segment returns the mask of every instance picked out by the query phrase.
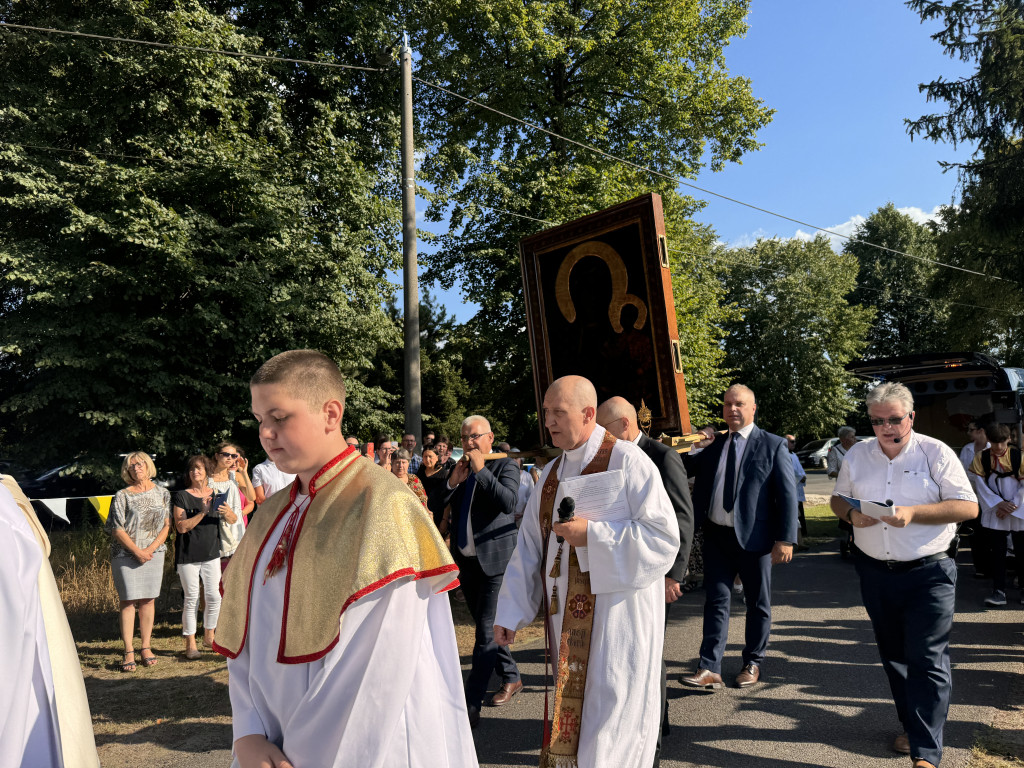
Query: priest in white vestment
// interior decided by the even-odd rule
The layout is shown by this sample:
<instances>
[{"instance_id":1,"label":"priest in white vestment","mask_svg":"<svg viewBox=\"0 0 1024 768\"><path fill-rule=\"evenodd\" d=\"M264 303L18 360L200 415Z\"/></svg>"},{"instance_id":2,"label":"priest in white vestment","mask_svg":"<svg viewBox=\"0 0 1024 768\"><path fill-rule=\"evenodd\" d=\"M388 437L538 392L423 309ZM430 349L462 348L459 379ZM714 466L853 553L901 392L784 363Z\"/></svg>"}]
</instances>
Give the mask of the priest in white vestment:
<instances>
[{"instance_id":1,"label":"priest in white vestment","mask_svg":"<svg viewBox=\"0 0 1024 768\"><path fill-rule=\"evenodd\" d=\"M515 552L507 569L498 602L495 635L499 643L512 643L516 631L532 622L557 583L557 594L565 597L569 570L562 566L558 578L550 579L559 535L578 549L585 546L595 604L577 756L579 768L648 768L653 761L660 724L660 680L664 630L664 575L671 569L679 544L678 523L656 467L637 445L619 440L612 445L607 471L622 470L629 519L594 522L579 517L566 524L555 523L549 535L546 563L540 523L541 490L554 470L560 481L580 475L595 457L605 438L605 430L596 424L597 395L590 381L573 375L555 381L544 395L544 417L554 445L565 450L560 460L548 464L526 508ZM566 601L561 598L551 619L551 651L555 670ZM557 509L563 496L561 482L552 505Z\"/></svg>"}]
</instances>

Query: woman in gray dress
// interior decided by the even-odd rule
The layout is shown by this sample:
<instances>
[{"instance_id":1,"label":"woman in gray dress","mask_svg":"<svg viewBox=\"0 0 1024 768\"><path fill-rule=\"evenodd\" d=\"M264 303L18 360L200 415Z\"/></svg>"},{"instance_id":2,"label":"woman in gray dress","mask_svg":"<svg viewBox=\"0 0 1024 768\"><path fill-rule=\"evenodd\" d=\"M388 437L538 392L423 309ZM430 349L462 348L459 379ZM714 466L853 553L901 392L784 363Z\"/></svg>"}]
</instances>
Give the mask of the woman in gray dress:
<instances>
[{"instance_id":1,"label":"woman in gray dress","mask_svg":"<svg viewBox=\"0 0 1024 768\"><path fill-rule=\"evenodd\" d=\"M162 582L165 546L170 524L170 495L166 488L155 485L152 480L157 471L150 456L143 452L136 452L126 456L120 473L128 487L117 492L111 505L106 527L111 536L111 560L113 580L120 599L120 626L124 647L123 672L134 672L136 667L133 644L135 616L138 611L142 664L151 667L157 660L150 647L155 614L155 599L159 594Z\"/></svg>"}]
</instances>

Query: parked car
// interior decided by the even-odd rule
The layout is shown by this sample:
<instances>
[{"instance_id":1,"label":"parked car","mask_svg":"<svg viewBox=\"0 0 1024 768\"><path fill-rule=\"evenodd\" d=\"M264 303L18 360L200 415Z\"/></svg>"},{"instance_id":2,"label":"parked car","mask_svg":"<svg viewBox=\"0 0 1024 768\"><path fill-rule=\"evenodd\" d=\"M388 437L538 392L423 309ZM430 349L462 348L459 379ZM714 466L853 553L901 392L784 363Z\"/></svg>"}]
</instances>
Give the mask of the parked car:
<instances>
[{"instance_id":1,"label":"parked car","mask_svg":"<svg viewBox=\"0 0 1024 768\"><path fill-rule=\"evenodd\" d=\"M821 439L809 442L795 452L803 467L808 468L826 468L828 451L839 442L838 436L833 438ZM873 438L866 436L856 435L858 442Z\"/></svg>"}]
</instances>

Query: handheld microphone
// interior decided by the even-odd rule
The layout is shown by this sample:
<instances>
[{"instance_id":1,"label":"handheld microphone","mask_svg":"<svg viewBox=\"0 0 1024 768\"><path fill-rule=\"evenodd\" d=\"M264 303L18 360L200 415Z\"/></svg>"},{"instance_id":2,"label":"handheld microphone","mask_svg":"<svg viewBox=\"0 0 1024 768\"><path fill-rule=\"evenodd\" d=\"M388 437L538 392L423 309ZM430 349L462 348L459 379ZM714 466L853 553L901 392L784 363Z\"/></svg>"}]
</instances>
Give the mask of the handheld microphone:
<instances>
[{"instance_id":1,"label":"handheld microphone","mask_svg":"<svg viewBox=\"0 0 1024 768\"><path fill-rule=\"evenodd\" d=\"M558 523L566 523L574 519L575 502L572 497L564 497L561 502L558 509ZM556 539L559 544L564 543L564 539L561 535L556 535Z\"/></svg>"}]
</instances>

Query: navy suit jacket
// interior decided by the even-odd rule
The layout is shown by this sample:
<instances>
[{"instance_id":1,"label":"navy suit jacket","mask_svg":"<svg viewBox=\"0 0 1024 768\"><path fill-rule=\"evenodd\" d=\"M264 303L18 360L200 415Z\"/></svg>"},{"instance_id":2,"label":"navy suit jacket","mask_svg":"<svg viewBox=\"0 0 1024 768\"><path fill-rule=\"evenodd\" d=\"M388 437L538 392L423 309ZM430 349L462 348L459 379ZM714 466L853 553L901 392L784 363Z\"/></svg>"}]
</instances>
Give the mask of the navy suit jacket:
<instances>
[{"instance_id":1,"label":"navy suit jacket","mask_svg":"<svg viewBox=\"0 0 1024 768\"><path fill-rule=\"evenodd\" d=\"M786 439L762 430L755 425L751 432L738 469L736 497L733 518L737 539L743 549L755 552L768 552L777 541L797 542L798 513L795 477ZM695 478L693 500L698 526L709 518L717 471L722 453L728 442L727 435L716 435L714 442L695 456L683 456L686 467Z\"/></svg>"},{"instance_id":2,"label":"navy suit jacket","mask_svg":"<svg viewBox=\"0 0 1024 768\"><path fill-rule=\"evenodd\" d=\"M495 576L503 573L516 546L518 530L515 524L514 514L518 496L520 471L513 459L503 458L485 462L484 466L476 475L476 486L470 511L476 556L484 573L489 576ZM451 545L454 557L463 557L457 545L460 514L466 483L461 484L453 490L447 489L447 479L445 486L445 504L451 504Z\"/></svg>"},{"instance_id":3,"label":"navy suit jacket","mask_svg":"<svg viewBox=\"0 0 1024 768\"><path fill-rule=\"evenodd\" d=\"M666 575L681 583L685 577L693 539L694 523L694 514L686 469L678 452L674 449L641 433L637 444L653 462L658 469L676 515L679 529L680 543L675 562L672 568Z\"/></svg>"}]
</instances>

